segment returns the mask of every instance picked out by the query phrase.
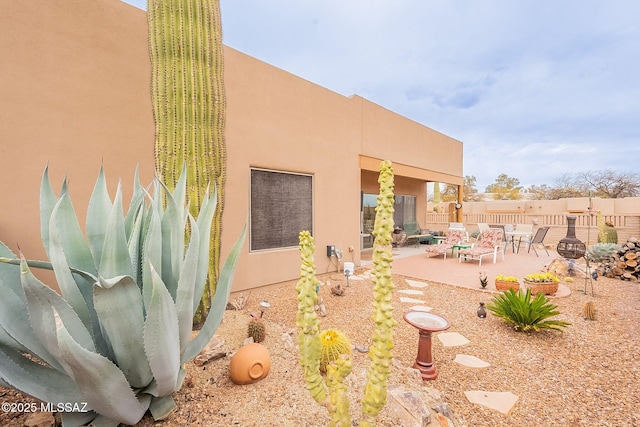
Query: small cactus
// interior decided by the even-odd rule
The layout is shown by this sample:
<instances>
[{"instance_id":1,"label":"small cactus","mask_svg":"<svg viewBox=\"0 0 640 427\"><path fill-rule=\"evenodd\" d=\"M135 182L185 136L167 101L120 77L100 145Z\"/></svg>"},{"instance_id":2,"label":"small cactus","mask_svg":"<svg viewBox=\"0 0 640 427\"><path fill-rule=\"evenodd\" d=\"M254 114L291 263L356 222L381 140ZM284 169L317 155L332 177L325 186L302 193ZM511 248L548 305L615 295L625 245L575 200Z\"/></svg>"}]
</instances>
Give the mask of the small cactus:
<instances>
[{"instance_id":1,"label":"small cactus","mask_svg":"<svg viewBox=\"0 0 640 427\"><path fill-rule=\"evenodd\" d=\"M327 365L339 359L343 355L351 355L351 345L349 339L340 331L333 329L327 329L320 334L322 348L321 346L320 371L326 372Z\"/></svg>"},{"instance_id":2,"label":"small cactus","mask_svg":"<svg viewBox=\"0 0 640 427\"><path fill-rule=\"evenodd\" d=\"M598 243L610 243L617 244L618 240L617 232L612 222L608 221L605 222L601 211L598 211L597 214L598 236Z\"/></svg>"},{"instance_id":3,"label":"small cactus","mask_svg":"<svg viewBox=\"0 0 640 427\"><path fill-rule=\"evenodd\" d=\"M266 334L266 329L263 319L252 316L252 318L248 324L247 335L252 338L255 343L260 343L264 341Z\"/></svg>"},{"instance_id":4,"label":"small cactus","mask_svg":"<svg viewBox=\"0 0 640 427\"><path fill-rule=\"evenodd\" d=\"M583 311L583 317L587 320L595 320L595 305L593 301L589 301L584 304Z\"/></svg>"}]
</instances>

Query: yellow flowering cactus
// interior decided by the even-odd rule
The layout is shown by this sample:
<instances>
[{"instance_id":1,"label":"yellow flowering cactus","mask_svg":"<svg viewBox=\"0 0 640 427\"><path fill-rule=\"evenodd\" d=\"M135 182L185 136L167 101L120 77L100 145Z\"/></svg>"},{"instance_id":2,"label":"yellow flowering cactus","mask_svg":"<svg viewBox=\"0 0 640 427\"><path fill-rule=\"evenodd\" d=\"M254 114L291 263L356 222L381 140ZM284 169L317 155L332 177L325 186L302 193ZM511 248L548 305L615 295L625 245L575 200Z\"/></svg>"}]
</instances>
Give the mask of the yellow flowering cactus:
<instances>
[{"instance_id":1,"label":"yellow flowering cactus","mask_svg":"<svg viewBox=\"0 0 640 427\"><path fill-rule=\"evenodd\" d=\"M538 273L527 275L523 279L528 282L541 283L546 283L559 282L560 280L556 275L550 272L545 272L541 273Z\"/></svg>"},{"instance_id":2,"label":"yellow flowering cactus","mask_svg":"<svg viewBox=\"0 0 640 427\"><path fill-rule=\"evenodd\" d=\"M307 387L316 401L327 407L331 417L330 425L336 427L351 426L346 388L343 380L350 374L352 367L350 349L336 348L332 352L331 360L326 360L326 376L323 381L321 366L323 347L348 341L340 331L328 330L321 333L319 321L314 308L318 298L316 288L318 284L313 256L315 250L313 238L307 230L300 234L301 266L300 279L296 286L298 306L297 323L299 330L298 342L300 353L300 362L303 369ZM379 179L380 192L378 196L374 229L375 236L373 258L373 304L374 312L372 318L375 323L375 328L369 353L371 362L367 375L367 382L362 403L363 416L360 422L360 426L374 426L376 416L387 402L386 382L390 372L393 345L393 328L397 323L393 317L392 294L394 287L391 276L394 195L393 173L390 162L385 161L381 163Z\"/></svg>"}]
</instances>

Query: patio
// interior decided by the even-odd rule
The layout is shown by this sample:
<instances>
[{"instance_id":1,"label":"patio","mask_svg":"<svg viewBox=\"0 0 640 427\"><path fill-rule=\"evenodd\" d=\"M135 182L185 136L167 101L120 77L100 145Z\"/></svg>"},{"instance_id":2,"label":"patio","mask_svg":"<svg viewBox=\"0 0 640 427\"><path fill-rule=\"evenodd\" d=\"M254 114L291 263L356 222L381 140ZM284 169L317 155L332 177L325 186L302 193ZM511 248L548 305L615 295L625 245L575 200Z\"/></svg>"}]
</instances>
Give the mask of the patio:
<instances>
[{"instance_id":1,"label":"patio","mask_svg":"<svg viewBox=\"0 0 640 427\"><path fill-rule=\"evenodd\" d=\"M494 280L497 275L515 276L521 280L526 275L540 271L548 265L559 256L554 249L548 249L549 257L542 248L538 248L538 257L532 249L528 254L525 246L520 247L520 253L513 253L510 245L506 250L504 262L499 256L494 265L490 258L484 259L480 268L478 261L463 261L459 264L457 256L451 257L449 252L445 261L442 256L428 257L424 249L425 245L393 248L393 273L417 279L476 289L480 289L479 272L484 271L488 277L489 283L486 290L495 290ZM370 259L371 250L363 251L363 259ZM365 268L373 263L369 260L363 260L360 265Z\"/></svg>"}]
</instances>

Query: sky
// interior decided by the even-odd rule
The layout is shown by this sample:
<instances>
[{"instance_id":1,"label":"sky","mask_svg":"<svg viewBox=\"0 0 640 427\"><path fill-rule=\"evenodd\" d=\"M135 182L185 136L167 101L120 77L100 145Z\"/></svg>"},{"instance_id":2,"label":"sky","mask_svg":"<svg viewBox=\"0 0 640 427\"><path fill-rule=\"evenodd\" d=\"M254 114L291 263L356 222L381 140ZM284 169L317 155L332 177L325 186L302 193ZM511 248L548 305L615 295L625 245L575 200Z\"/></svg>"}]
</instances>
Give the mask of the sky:
<instances>
[{"instance_id":1,"label":"sky","mask_svg":"<svg viewBox=\"0 0 640 427\"><path fill-rule=\"evenodd\" d=\"M463 142L463 176L474 176L480 193L502 173L518 179L523 187L553 183L564 174L604 170L640 173L640 0L222 0L223 44L343 95L356 95ZM145 10L147 0L124 0Z\"/></svg>"}]
</instances>

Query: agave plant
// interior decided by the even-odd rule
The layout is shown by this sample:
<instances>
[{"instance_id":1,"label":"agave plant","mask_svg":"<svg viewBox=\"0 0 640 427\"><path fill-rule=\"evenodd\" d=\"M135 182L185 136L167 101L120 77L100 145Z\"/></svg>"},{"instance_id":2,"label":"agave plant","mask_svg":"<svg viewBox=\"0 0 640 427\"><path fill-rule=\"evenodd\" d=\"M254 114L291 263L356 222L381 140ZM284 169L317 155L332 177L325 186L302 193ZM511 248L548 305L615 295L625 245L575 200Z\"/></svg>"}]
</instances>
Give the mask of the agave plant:
<instances>
[{"instance_id":1,"label":"agave plant","mask_svg":"<svg viewBox=\"0 0 640 427\"><path fill-rule=\"evenodd\" d=\"M558 320L548 319L561 313L556 310L557 306L552 304L543 293L537 294L535 298L531 301L531 290L515 292L512 288L499 295L497 296L485 307L491 312L506 322L512 324L515 330L520 331L537 331L541 329L554 329L562 332L564 327L569 326L569 322Z\"/></svg>"},{"instance_id":2,"label":"agave plant","mask_svg":"<svg viewBox=\"0 0 640 427\"><path fill-rule=\"evenodd\" d=\"M192 338L192 319L203 291L207 274L211 225L216 206L216 195L205 195L197 220L191 216L185 203L186 183L184 171L172 193L156 178L151 189L144 189L136 171L133 196L127 213L123 213L120 185L113 201L109 198L104 173L101 169L89 203L85 237L80 227L64 180L59 197L54 194L45 168L40 193L42 239L49 261L27 261L23 255L17 257L0 242L0 368L0 385L16 388L44 402L81 409L86 411L62 413L64 426L79 426L89 422L102 426L137 423L149 409L155 419L163 419L176 408L172 393L180 389L185 373L183 365L198 354L209 341L220 323L228 298L234 270L245 235L243 231L223 267L211 311L199 333ZM44 284L31 273L33 267L53 269L61 295Z\"/></svg>"}]
</instances>

